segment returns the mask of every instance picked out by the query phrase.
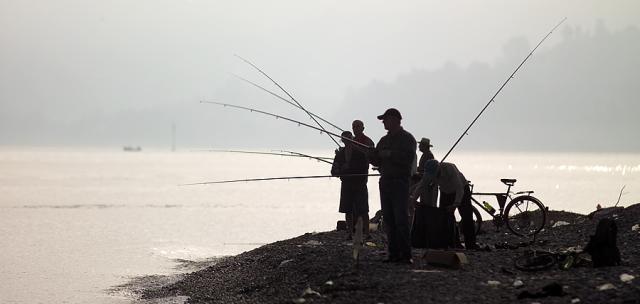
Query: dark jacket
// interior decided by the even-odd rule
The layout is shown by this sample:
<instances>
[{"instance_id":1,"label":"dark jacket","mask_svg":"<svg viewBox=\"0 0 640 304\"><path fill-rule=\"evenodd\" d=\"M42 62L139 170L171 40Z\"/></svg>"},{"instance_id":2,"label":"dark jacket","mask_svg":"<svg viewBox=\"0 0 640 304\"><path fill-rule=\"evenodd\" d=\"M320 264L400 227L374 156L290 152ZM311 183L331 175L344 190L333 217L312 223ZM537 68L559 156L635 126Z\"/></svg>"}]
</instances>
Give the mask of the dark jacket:
<instances>
[{"instance_id":1,"label":"dark jacket","mask_svg":"<svg viewBox=\"0 0 640 304\"><path fill-rule=\"evenodd\" d=\"M407 179L411 176L412 166L415 157L416 141L413 135L401 128L400 130L386 135L382 137L376 146L375 152L371 154L370 164L378 167L382 178L394 178ZM389 151L390 155L386 156L384 151Z\"/></svg>"},{"instance_id":2,"label":"dark jacket","mask_svg":"<svg viewBox=\"0 0 640 304\"><path fill-rule=\"evenodd\" d=\"M351 149L349 152L345 147L340 147L336 152L331 170L331 174L334 176L340 175L363 174L363 176L351 177L341 177L341 180L354 181L366 182L368 178L365 174L368 174L369 164L366 154L356 149Z\"/></svg>"}]
</instances>

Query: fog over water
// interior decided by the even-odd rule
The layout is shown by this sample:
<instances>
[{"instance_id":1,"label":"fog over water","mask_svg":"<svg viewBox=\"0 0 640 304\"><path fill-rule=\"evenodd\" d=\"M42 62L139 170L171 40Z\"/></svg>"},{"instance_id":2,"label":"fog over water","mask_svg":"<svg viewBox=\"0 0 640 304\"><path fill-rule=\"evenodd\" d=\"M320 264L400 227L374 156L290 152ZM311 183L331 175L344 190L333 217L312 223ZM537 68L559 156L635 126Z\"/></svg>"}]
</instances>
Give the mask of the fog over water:
<instances>
[{"instance_id":1,"label":"fog over water","mask_svg":"<svg viewBox=\"0 0 640 304\"><path fill-rule=\"evenodd\" d=\"M308 108L346 128L356 116L364 121L374 139L384 134L374 117L390 105L399 108L405 115L405 126L418 137L429 136L439 145L449 146L525 55L562 17L569 17L528 62L490 108L460 149L579 151L640 151L637 139L638 87L640 6L637 1L404 1L391 3L384 1L302 1L106 1L8 1L0 2L0 145L133 145L170 147L172 122L176 124L178 147L326 147L333 144L312 132L265 117L197 103L204 98L252 106L308 121L304 114L230 75L236 73L277 92L277 87L232 55L239 54L255 62L283 85Z\"/></svg>"}]
</instances>

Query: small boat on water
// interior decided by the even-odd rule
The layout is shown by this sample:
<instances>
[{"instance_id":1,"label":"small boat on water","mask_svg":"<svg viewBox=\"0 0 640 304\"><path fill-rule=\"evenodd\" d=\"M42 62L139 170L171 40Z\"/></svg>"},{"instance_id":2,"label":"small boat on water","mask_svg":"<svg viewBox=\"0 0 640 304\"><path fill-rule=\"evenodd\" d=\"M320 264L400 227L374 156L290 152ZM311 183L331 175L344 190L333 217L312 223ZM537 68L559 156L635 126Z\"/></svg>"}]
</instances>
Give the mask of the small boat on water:
<instances>
[{"instance_id":1,"label":"small boat on water","mask_svg":"<svg viewBox=\"0 0 640 304\"><path fill-rule=\"evenodd\" d=\"M130 152L138 152L142 150L140 146L124 146L123 149L123 151Z\"/></svg>"}]
</instances>

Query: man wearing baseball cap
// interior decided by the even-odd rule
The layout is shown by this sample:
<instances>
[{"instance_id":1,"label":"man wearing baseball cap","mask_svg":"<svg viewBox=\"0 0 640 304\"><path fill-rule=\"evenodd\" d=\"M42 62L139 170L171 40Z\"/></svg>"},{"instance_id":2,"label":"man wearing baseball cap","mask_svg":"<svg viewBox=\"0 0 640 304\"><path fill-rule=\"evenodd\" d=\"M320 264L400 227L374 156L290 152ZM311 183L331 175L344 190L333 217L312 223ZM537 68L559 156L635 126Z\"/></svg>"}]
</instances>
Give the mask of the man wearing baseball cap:
<instances>
[{"instance_id":1,"label":"man wearing baseball cap","mask_svg":"<svg viewBox=\"0 0 640 304\"><path fill-rule=\"evenodd\" d=\"M415 154L416 141L412 134L404 130L401 124L402 117L398 109L390 108L377 117L384 124L384 128L389 132L381 138L375 148L369 151L369 158L372 165L377 166L381 176L379 182L380 195L382 211L388 239L388 257L383 261L398 263L409 264L413 263L411 252L410 231L408 216L408 204L410 181Z\"/></svg>"}]
</instances>

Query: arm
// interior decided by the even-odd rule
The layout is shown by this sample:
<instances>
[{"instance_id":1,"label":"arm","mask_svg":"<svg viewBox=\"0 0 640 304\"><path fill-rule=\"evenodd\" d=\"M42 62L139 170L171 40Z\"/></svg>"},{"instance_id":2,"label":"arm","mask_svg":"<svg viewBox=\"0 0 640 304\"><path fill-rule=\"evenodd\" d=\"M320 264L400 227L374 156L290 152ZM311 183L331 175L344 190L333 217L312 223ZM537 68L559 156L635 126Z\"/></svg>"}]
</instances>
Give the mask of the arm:
<instances>
[{"instance_id":1,"label":"arm","mask_svg":"<svg viewBox=\"0 0 640 304\"><path fill-rule=\"evenodd\" d=\"M464 193L466 182L459 171L455 165L451 164L451 166L449 172L450 178L455 188L455 198L454 205L458 207L461 203Z\"/></svg>"},{"instance_id":2,"label":"arm","mask_svg":"<svg viewBox=\"0 0 640 304\"><path fill-rule=\"evenodd\" d=\"M423 190L427 188L432 181L432 179L423 174L423 175L419 182L415 185L414 189L410 195L410 200L414 200L414 201L419 197Z\"/></svg>"},{"instance_id":3,"label":"arm","mask_svg":"<svg viewBox=\"0 0 640 304\"><path fill-rule=\"evenodd\" d=\"M370 164L376 167L380 166L381 161L380 157L378 153L378 149L381 145L381 143L383 143L384 138L383 136L375 147L368 150L366 154L368 160Z\"/></svg>"}]
</instances>

